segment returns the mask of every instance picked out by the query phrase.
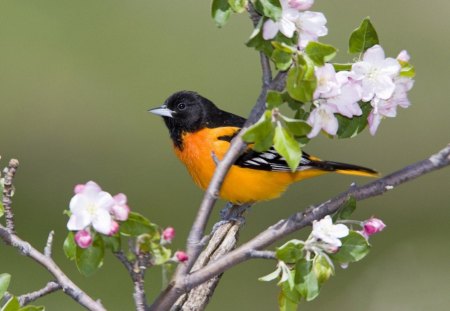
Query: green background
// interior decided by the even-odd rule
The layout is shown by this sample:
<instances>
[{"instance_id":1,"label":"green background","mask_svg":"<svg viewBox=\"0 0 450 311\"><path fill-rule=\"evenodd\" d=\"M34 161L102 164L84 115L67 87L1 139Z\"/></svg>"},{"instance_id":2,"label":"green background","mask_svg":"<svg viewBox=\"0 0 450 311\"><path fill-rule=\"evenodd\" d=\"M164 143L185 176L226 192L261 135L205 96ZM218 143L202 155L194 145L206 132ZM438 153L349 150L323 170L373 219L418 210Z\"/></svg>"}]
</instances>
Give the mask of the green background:
<instances>
[{"instance_id":1,"label":"green background","mask_svg":"<svg viewBox=\"0 0 450 311\"><path fill-rule=\"evenodd\" d=\"M100 298L108 310L133 310L131 283L122 267L110 254L106 256L103 268L92 277L84 278L77 273L75 266L64 257L61 246L66 233L67 216L62 213L67 208L75 184L94 180L111 193L123 192L127 194L131 208L163 226L173 225L178 232L173 247L181 250L202 195L172 152L167 132L161 120L147 113L147 109L161 104L172 92L183 89L196 90L214 101L222 108L246 116L255 101L260 87L260 71L257 53L243 45L252 30L246 15L233 16L224 29L217 29L210 17L210 1L114 0L106 1L20 0L0 1L0 151L3 167L9 157L19 158L21 165L15 185L14 209L18 234L42 250L49 230L55 230L54 257L71 278L93 297ZM321 41L340 47L339 61L350 60L346 53L347 37L365 16L370 15L387 54L395 57L402 48L409 51L417 72L416 85L409 95L413 105L407 110L399 108L398 118L384 120L375 138L366 133L354 139L341 141L320 137L309 144L307 151L326 159L365 165L386 173L427 157L450 142L449 63L450 1L405 1L342 0L338 1L318 1L312 10L324 12L328 20L329 35ZM372 238L373 248L367 259L338 272L325 286L317 300L302 305L300 310L448 310L450 306L450 246L450 170L446 169L426 176L374 199L359 203L355 218L364 219L374 215L383 219L388 226L384 232ZM240 241L245 241L278 220L347 189L351 182L366 183L367 179L329 175L292 186L281 199L259 204L250 211ZM276 310L278 289L275 284L258 282L257 278L274 270L274 262L252 261L240 265L225 274L208 310ZM11 290L18 294L39 288L52 278L34 262L0 244L0 272L9 272L13 276ZM47 305L48 310L81 310L80 306L60 292L37 302ZM160 289L160 271L156 268L147 277L148 297L154 297ZM211 217L218 219L218 206Z\"/></svg>"}]
</instances>

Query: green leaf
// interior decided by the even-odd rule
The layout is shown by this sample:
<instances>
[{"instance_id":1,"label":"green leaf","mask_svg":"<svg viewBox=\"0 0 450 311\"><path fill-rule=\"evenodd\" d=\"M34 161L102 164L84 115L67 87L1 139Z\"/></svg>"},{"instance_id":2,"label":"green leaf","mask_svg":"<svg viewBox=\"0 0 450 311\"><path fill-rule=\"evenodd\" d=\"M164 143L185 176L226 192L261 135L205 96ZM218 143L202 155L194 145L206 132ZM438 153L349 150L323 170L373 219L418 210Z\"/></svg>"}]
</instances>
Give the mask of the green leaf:
<instances>
[{"instance_id":1,"label":"green leaf","mask_svg":"<svg viewBox=\"0 0 450 311\"><path fill-rule=\"evenodd\" d=\"M273 109L278 107L283 104L283 101L282 94L279 92L271 90L270 89L267 93L267 97L266 102L268 110L269 109Z\"/></svg>"},{"instance_id":2,"label":"green leaf","mask_svg":"<svg viewBox=\"0 0 450 311\"><path fill-rule=\"evenodd\" d=\"M5 304L1 309L1 311L18 311L20 307L20 305L17 297L13 296L5 303Z\"/></svg>"},{"instance_id":3,"label":"green leaf","mask_svg":"<svg viewBox=\"0 0 450 311\"><path fill-rule=\"evenodd\" d=\"M281 272L281 268L278 266L276 270L270 273L269 274L259 278L257 279L260 281L268 282L274 280L279 277Z\"/></svg>"},{"instance_id":4,"label":"green leaf","mask_svg":"<svg viewBox=\"0 0 450 311\"><path fill-rule=\"evenodd\" d=\"M352 67L352 63L345 63L347 64L341 63L334 63L332 64L336 72L343 71L351 71Z\"/></svg>"},{"instance_id":5,"label":"green leaf","mask_svg":"<svg viewBox=\"0 0 450 311\"><path fill-rule=\"evenodd\" d=\"M322 66L327 62L331 60L336 55L337 49L334 47L330 45L325 44L314 41L310 41L306 47L305 52L312 61L316 66Z\"/></svg>"},{"instance_id":6,"label":"green leaf","mask_svg":"<svg viewBox=\"0 0 450 311\"><path fill-rule=\"evenodd\" d=\"M7 273L4 273L0 274L0 302L3 297L9 286L11 278L11 275Z\"/></svg>"},{"instance_id":7,"label":"green leaf","mask_svg":"<svg viewBox=\"0 0 450 311\"><path fill-rule=\"evenodd\" d=\"M352 118L348 118L344 116L339 114L334 114L338 120L339 126L337 133L337 138L350 138L355 136L365 129L368 123L367 118L369 114L372 109L370 103L361 103L362 116L356 116Z\"/></svg>"},{"instance_id":8,"label":"green leaf","mask_svg":"<svg viewBox=\"0 0 450 311\"><path fill-rule=\"evenodd\" d=\"M31 305L27 305L27 306L20 308L19 311L45 311L45 307L43 306L37 306Z\"/></svg>"},{"instance_id":9,"label":"green leaf","mask_svg":"<svg viewBox=\"0 0 450 311\"><path fill-rule=\"evenodd\" d=\"M334 268L326 258L325 255L318 255L314 258L313 263L313 270L320 285L322 284L330 278L334 273Z\"/></svg>"},{"instance_id":10,"label":"green leaf","mask_svg":"<svg viewBox=\"0 0 450 311\"><path fill-rule=\"evenodd\" d=\"M346 263L355 262L360 260L364 258L368 253L370 249L370 246L367 240L360 234L355 231L350 231L349 235L341 239L342 245L337 253L329 255L332 259L340 263Z\"/></svg>"},{"instance_id":11,"label":"green leaf","mask_svg":"<svg viewBox=\"0 0 450 311\"><path fill-rule=\"evenodd\" d=\"M410 63L402 61L399 61L400 65L401 65L400 76L404 77L411 78L415 77L415 69Z\"/></svg>"},{"instance_id":12,"label":"green leaf","mask_svg":"<svg viewBox=\"0 0 450 311\"><path fill-rule=\"evenodd\" d=\"M214 0L212 1L211 14L213 19L218 27L223 27L226 23L231 15L232 9L228 1L229 0Z\"/></svg>"},{"instance_id":13,"label":"green leaf","mask_svg":"<svg viewBox=\"0 0 450 311\"><path fill-rule=\"evenodd\" d=\"M76 256L76 248L77 246L74 239L74 233L71 231L70 231L67 236L65 240L64 239L63 249L66 256L69 260L75 260Z\"/></svg>"},{"instance_id":14,"label":"green leaf","mask_svg":"<svg viewBox=\"0 0 450 311\"><path fill-rule=\"evenodd\" d=\"M295 279L296 287L300 294L308 301L312 300L318 296L320 290L318 280L315 273L312 268L313 264L312 261L308 261L304 259L297 261L295 268L296 272Z\"/></svg>"},{"instance_id":15,"label":"green leaf","mask_svg":"<svg viewBox=\"0 0 450 311\"><path fill-rule=\"evenodd\" d=\"M170 259L172 255L172 251L169 249L164 247L159 244L155 243L151 243L151 247L150 251L152 255L152 263L156 265L160 265L165 263Z\"/></svg>"},{"instance_id":16,"label":"green leaf","mask_svg":"<svg viewBox=\"0 0 450 311\"><path fill-rule=\"evenodd\" d=\"M376 31L371 22L369 16L362 21L362 22L358 28L353 31L350 37L349 42L349 53L362 53L371 47L379 43L378 36Z\"/></svg>"},{"instance_id":17,"label":"green leaf","mask_svg":"<svg viewBox=\"0 0 450 311\"><path fill-rule=\"evenodd\" d=\"M267 110L258 122L253 125L247 130L243 136L243 140L247 142L254 143L252 147L255 151L262 152L269 149L273 144L273 140L275 133L274 126L271 120L272 116L271 111Z\"/></svg>"},{"instance_id":18,"label":"green leaf","mask_svg":"<svg viewBox=\"0 0 450 311\"><path fill-rule=\"evenodd\" d=\"M298 260L302 258L303 258L303 243L300 242L302 241L296 240L291 240L286 243L278 248L277 248L276 252L276 256L278 259L283 261L287 263L294 263Z\"/></svg>"},{"instance_id":19,"label":"green leaf","mask_svg":"<svg viewBox=\"0 0 450 311\"><path fill-rule=\"evenodd\" d=\"M271 57L273 50L274 52L274 48L271 43L271 42L264 39L262 35L262 28L264 19L262 18L261 18L258 24L253 31L249 39L246 43L247 46L255 48L257 51L261 51L262 52L269 57Z\"/></svg>"},{"instance_id":20,"label":"green leaf","mask_svg":"<svg viewBox=\"0 0 450 311\"><path fill-rule=\"evenodd\" d=\"M313 64L304 59L302 56L299 56L298 63L289 70L286 83L287 90L290 96L296 100L300 101L304 103L311 101L315 90L317 85L317 79L314 73L314 68Z\"/></svg>"},{"instance_id":21,"label":"green leaf","mask_svg":"<svg viewBox=\"0 0 450 311\"><path fill-rule=\"evenodd\" d=\"M104 247L103 239L97 233L92 244L90 247L84 249L77 246L76 253L76 264L79 271L85 276L89 276L96 272L101 266L103 262L104 254L105 247Z\"/></svg>"},{"instance_id":22,"label":"green leaf","mask_svg":"<svg viewBox=\"0 0 450 311\"><path fill-rule=\"evenodd\" d=\"M274 147L276 151L286 159L286 161L293 172L295 171L298 166L300 162L302 153L299 144L294 138L286 129L282 127L279 122L275 130L274 143Z\"/></svg>"},{"instance_id":23,"label":"green leaf","mask_svg":"<svg viewBox=\"0 0 450 311\"><path fill-rule=\"evenodd\" d=\"M237 13L241 13L245 11L247 3L247 0L228 0L228 3L233 11Z\"/></svg>"},{"instance_id":24,"label":"green leaf","mask_svg":"<svg viewBox=\"0 0 450 311\"><path fill-rule=\"evenodd\" d=\"M1 201L0 200L0 219L4 214L4 207ZM0 199L1 200L1 197Z\"/></svg>"},{"instance_id":25,"label":"green leaf","mask_svg":"<svg viewBox=\"0 0 450 311\"><path fill-rule=\"evenodd\" d=\"M281 18L282 10L281 5L279 0L256 0L255 3L255 7L258 12L265 16L270 18L275 21L279 20Z\"/></svg>"},{"instance_id":26,"label":"green leaf","mask_svg":"<svg viewBox=\"0 0 450 311\"><path fill-rule=\"evenodd\" d=\"M113 252L118 252L121 248L121 242L120 235L117 234L113 236L101 235L102 238L105 246L105 248L109 249Z\"/></svg>"},{"instance_id":27,"label":"green leaf","mask_svg":"<svg viewBox=\"0 0 450 311\"><path fill-rule=\"evenodd\" d=\"M294 136L298 137L302 137L307 135L311 130L311 126L304 121L304 120L288 118L288 117L282 115L281 117L285 122L285 124L287 128Z\"/></svg>"},{"instance_id":28,"label":"green leaf","mask_svg":"<svg viewBox=\"0 0 450 311\"><path fill-rule=\"evenodd\" d=\"M282 311L297 311L298 307L298 303L295 302L287 297L285 292L283 291L281 292L280 293L278 298L279 310ZM296 293L297 293L296 289L295 290L289 292Z\"/></svg>"},{"instance_id":29,"label":"green leaf","mask_svg":"<svg viewBox=\"0 0 450 311\"><path fill-rule=\"evenodd\" d=\"M155 238L159 238L159 233L157 227L153 224L146 218L140 214L135 212L130 212L127 220L121 223L120 228L120 234L127 236L138 236L142 234L149 234Z\"/></svg>"},{"instance_id":30,"label":"green leaf","mask_svg":"<svg viewBox=\"0 0 450 311\"><path fill-rule=\"evenodd\" d=\"M298 49L294 46L289 45L288 43L276 41L271 41L272 46L276 49L282 51L286 53L291 54L295 53L297 50Z\"/></svg>"},{"instance_id":31,"label":"green leaf","mask_svg":"<svg viewBox=\"0 0 450 311\"><path fill-rule=\"evenodd\" d=\"M164 289L168 286L174 271L175 267L176 266L172 263L164 263L166 264L162 264L161 269L162 267L162 284L161 289Z\"/></svg>"},{"instance_id":32,"label":"green leaf","mask_svg":"<svg viewBox=\"0 0 450 311\"><path fill-rule=\"evenodd\" d=\"M292 55L281 50L277 49L275 49L272 53L272 59L275 64L277 69L281 71L285 71L286 70L291 66L292 62Z\"/></svg>"},{"instance_id":33,"label":"green leaf","mask_svg":"<svg viewBox=\"0 0 450 311\"><path fill-rule=\"evenodd\" d=\"M348 199L342 206L338 211L333 217L333 222L334 222L341 219L349 219L353 212L355 211L356 207L356 199L352 196L351 195Z\"/></svg>"}]
</instances>

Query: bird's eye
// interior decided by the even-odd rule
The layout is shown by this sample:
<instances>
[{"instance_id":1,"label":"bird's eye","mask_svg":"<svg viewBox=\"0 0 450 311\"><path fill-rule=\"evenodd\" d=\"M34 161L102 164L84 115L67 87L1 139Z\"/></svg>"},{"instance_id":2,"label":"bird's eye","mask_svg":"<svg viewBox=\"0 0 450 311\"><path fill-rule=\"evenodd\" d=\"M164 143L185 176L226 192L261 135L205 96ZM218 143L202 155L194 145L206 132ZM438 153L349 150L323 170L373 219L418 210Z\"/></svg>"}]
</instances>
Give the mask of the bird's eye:
<instances>
[{"instance_id":1,"label":"bird's eye","mask_svg":"<svg viewBox=\"0 0 450 311\"><path fill-rule=\"evenodd\" d=\"M184 110L186 107L187 106L183 103L179 103L181 104L178 104L177 108L180 110Z\"/></svg>"}]
</instances>

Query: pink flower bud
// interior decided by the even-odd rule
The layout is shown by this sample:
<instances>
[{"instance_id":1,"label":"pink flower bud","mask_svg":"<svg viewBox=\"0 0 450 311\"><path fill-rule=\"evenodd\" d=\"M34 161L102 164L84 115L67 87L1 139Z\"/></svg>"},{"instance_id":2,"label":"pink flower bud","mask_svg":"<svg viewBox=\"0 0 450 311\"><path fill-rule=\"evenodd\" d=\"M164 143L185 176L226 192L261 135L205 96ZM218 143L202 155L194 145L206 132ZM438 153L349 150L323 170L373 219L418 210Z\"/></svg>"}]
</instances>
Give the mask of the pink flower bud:
<instances>
[{"instance_id":1,"label":"pink flower bud","mask_svg":"<svg viewBox=\"0 0 450 311\"><path fill-rule=\"evenodd\" d=\"M74 193L76 194L80 193L84 190L85 186L84 184L77 184L74 188Z\"/></svg>"},{"instance_id":2,"label":"pink flower bud","mask_svg":"<svg viewBox=\"0 0 450 311\"><path fill-rule=\"evenodd\" d=\"M82 248L88 248L92 243L92 237L88 230L79 230L75 235L75 241L78 246Z\"/></svg>"},{"instance_id":3,"label":"pink flower bud","mask_svg":"<svg viewBox=\"0 0 450 311\"><path fill-rule=\"evenodd\" d=\"M375 218L371 218L363 222L363 235L368 236L369 236L382 231L386 226L383 222L382 220Z\"/></svg>"},{"instance_id":4,"label":"pink flower bud","mask_svg":"<svg viewBox=\"0 0 450 311\"><path fill-rule=\"evenodd\" d=\"M288 5L292 8L298 10L304 11L309 9L314 4L314 0L288 0Z\"/></svg>"},{"instance_id":5,"label":"pink flower bud","mask_svg":"<svg viewBox=\"0 0 450 311\"><path fill-rule=\"evenodd\" d=\"M163 231L162 236L163 240L164 240L170 243L173 239L175 236L175 229L172 227L168 227Z\"/></svg>"},{"instance_id":6,"label":"pink flower bud","mask_svg":"<svg viewBox=\"0 0 450 311\"><path fill-rule=\"evenodd\" d=\"M116 221L112 221L111 224L111 226L109 234L111 236L116 234L119 230L119 225Z\"/></svg>"},{"instance_id":7,"label":"pink flower bud","mask_svg":"<svg viewBox=\"0 0 450 311\"><path fill-rule=\"evenodd\" d=\"M175 258L180 262L184 262L188 260L188 255L183 251L177 251L175 254Z\"/></svg>"},{"instance_id":8,"label":"pink flower bud","mask_svg":"<svg viewBox=\"0 0 450 311\"><path fill-rule=\"evenodd\" d=\"M117 194L113 198L116 204L111 208L112 213L115 219L119 221L124 221L128 219L128 217L130 210L129 206L127 204L127 198L125 194L121 193Z\"/></svg>"}]
</instances>

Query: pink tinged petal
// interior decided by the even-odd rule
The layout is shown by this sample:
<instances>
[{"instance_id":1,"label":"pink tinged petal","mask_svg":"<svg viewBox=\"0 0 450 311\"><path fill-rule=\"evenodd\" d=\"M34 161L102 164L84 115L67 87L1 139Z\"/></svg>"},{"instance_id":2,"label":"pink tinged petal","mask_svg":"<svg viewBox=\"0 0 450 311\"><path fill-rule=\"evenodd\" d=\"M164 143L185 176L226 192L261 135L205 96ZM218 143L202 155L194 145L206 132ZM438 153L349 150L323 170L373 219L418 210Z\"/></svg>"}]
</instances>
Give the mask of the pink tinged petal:
<instances>
[{"instance_id":1,"label":"pink tinged petal","mask_svg":"<svg viewBox=\"0 0 450 311\"><path fill-rule=\"evenodd\" d=\"M69 219L67 226L68 230L72 231L76 231L84 229L91 224L92 219L91 215L86 211L88 210L82 210L75 213L73 213Z\"/></svg>"},{"instance_id":2,"label":"pink tinged petal","mask_svg":"<svg viewBox=\"0 0 450 311\"><path fill-rule=\"evenodd\" d=\"M110 236L115 235L119 230L119 225L116 221L112 221L111 223L111 227L109 233Z\"/></svg>"},{"instance_id":3,"label":"pink tinged petal","mask_svg":"<svg viewBox=\"0 0 450 311\"><path fill-rule=\"evenodd\" d=\"M403 50L398 54L397 59L398 60L404 62L409 62L410 58L410 57L409 53L405 50Z\"/></svg>"},{"instance_id":4,"label":"pink tinged petal","mask_svg":"<svg viewBox=\"0 0 450 311\"><path fill-rule=\"evenodd\" d=\"M107 211L110 211L113 206L115 205L115 201L111 195L107 192L101 191L103 192L98 193L97 198L96 196L95 204L99 209L103 209Z\"/></svg>"},{"instance_id":5,"label":"pink tinged petal","mask_svg":"<svg viewBox=\"0 0 450 311\"><path fill-rule=\"evenodd\" d=\"M116 205L112 206L111 211L115 219L119 221L123 221L127 220L129 215L130 209L128 206L129 205L122 205L114 204Z\"/></svg>"},{"instance_id":6,"label":"pink tinged petal","mask_svg":"<svg viewBox=\"0 0 450 311\"><path fill-rule=\"evenodd\" d=\"M85 184L77 184L74 188L74 193L77 194L81 193L84 189L85 188Z\"/></svg>"},{"instance_id":7,"label":"pink tinged petal","mask_svg":"<svg viewBox=\"0 0 450 311\"><path fill-rule=\"evenodd\" d=\"M98 192L102 191L101 187L96 183L93 181L88 181L85 185L85 189L86 191L90 191L90 190Z\"/></svg>"},{"instance_id":8,"label":"pink tinged petal","mask_svg":"<svg viewBox=\"0 0 450 311\"><path fill-rule=\"evenodd\" d=\"M87 231L85 230L81 230L76 233L74 238L77 245L81 248L87 248L91 245L93 240L91 234Z\"/></svg>"},{"instance_id":9,"label":"pink tinged petal","mask_svg":"<svg viewBox=\"0 0 450 311\"><path fill-rule=\"evenodd\" d=\"M112 220L111 216L108 211L98 208L92 221L92 225L96 231L103 234L108 235L111 229L112 224Z\"/></svg>"},{"instance_id":10,"label":"pink tinged petal","mask_svg":"<svg viewBox=\"0 0 450 311\"><path fill-rule=\"evenodd\" d=\"M369 236L382 231L386 226L382 220L375 218L371 218L367 220L366 220L363 225L364 233L368 236Z\"/></svg>"},{"instance_id":11,"label":"pink tinged petal","mask_svg":"<svg viewBox=\"0 0 450 311\"><path fill-rule=\"evenodd\" d=\"M374 136L377 130L377 129L381 122L382 117L378 114L373 113L373 110L369 115L368 117L369 131L372 136Z\"/></svg>"},{"instance_id":12,"label":"pink tinged petal","mask_svg":"<svg viewBox=\"0 0 450 311\"><path fill-rule=\"evenodd\" d=\"M385 100L389 99L393 94L395 89L395 85L391 78L385 75L379 75L377 79L373 84L374 94L378 97Z\"/></svg>"},{"instance_id":13,"label":"pink tinged petal","mask_svg":"<svg viewBox=\"0 0 450 311\"><path fill-rule=\"evenodd\" d=\"M278 29L278 24L273 21L269 19L269 20L266 21L263 26L263 38L266 40L273 39L276 35L278 33L279 27Z\"/></svg>"},{"instance_id":14,"label":"pink tinged petal","mask_svg":"<svg viewBox=\"0 0 450 311\"><path fill-rule=\"evenodd\" d=\"M375 81L371 79L363 79L362 82L362 94L361 92L362 97L362 101L367 102L371 100L374 96L375 94Z\"/></svg>"},{"instance_id":15,"label":"pink tinged petal","mask_svg":"<svg viewBox=\"0 0 450 311\"><path fill-rule=\"evenodd\" d=\"M116 203L117 204L122 205L127 204L127 199L126 195L122 193L119 193L117 194L113 197Z\"/></svg>"},{"instance_id":16,"label":"pink tinged petal","mask_svg":"<svg viewBox=\"0 0 450 311\"><path fill-rule=\"evenodd\" d=\"M336 135L338 128L339 124L337 118L333 115L335 114L331 114L330 117L330 119L324 124L323 125L323 130L331 135Z\"/></svg>"},{"instance_id":17,"label":"pink tinged petal","mask_svg":"<svg viewBox=\"0 0 450 311\"><path fill-rule=\"evenodd\" d=\"M349 233L349 229L346 225L342 224L335 224L337 225L333 225L333 235L338 238L342 238L347 236Z\"/></svg>"},{"instance_id":18,"label":"pink tinged petal","mask_svg":"<svg viewBox=\"0 0 450 311\"><path fill-rule=\"evenodd\" d=\"M365 77L367 73L369 73L372 67L372 65L366 62L362 62L360 61L361 62L356 62L356 63L352 65L352 70L350 73L350 77L355 80L361 80Z\"/></svg>"},{"instance_id":19,"label":"pink tinged petal","mask_svg":"<svg viewBox=\"0 0 450 311\"><path fill-rule=\"evenodd\" d=\"M401 69L401 67L399 63L396 59L390 58L386 58L380 65L380 73L393 77L398 75Z\"/></svg>"},{"instance_id":20,"label":"pink tinged petal","mask_svg":"<svg viewBox=\"0 0 450 311\"><path fill-rule=\"evenodd\" d=\"M286 19L287 18L282 18L278 23L280 32L284 34L286 37L291 38L292 38L296 29L296 28L295 24L291 21Z\"/></svg>"},{"instance_id":21,"label":"pink tinged petal","mask_svg":"<svg viewBox=\"0 0 450 311\"><path fill-rule=\"evenodd\" d=\"M302 11L307 10L312 7L313 3L314 5L314 0L288 0L288 3L290 7L296 9L296 10L300 10Z\"/></svg>"},{"instance_id":22,"label":"pink tinged petal","mask_svg":"<svg viewBox=\"0 0 450 311\"><path fill-rule=\"evenodd\" d=\"M90 203L91 202L87 196L83 194L77 194L71 198L69 205L70 210L72 213L76 213L87 208L85 207L88 206Z\"/></svg>"},{"instance_id":23,"label":"pink tinged petal","mask_svg":"<svg viewBox=\"0 0 450 311\"><path fill-rule=\"evenodd\" d=\"M364 53L363 57L363 61L366 62L374 64L376 64L384 60L385 58L385 54L383 48L379 45L374 45L374 46L370 48Z\"/></svg>"}]
</instances>

